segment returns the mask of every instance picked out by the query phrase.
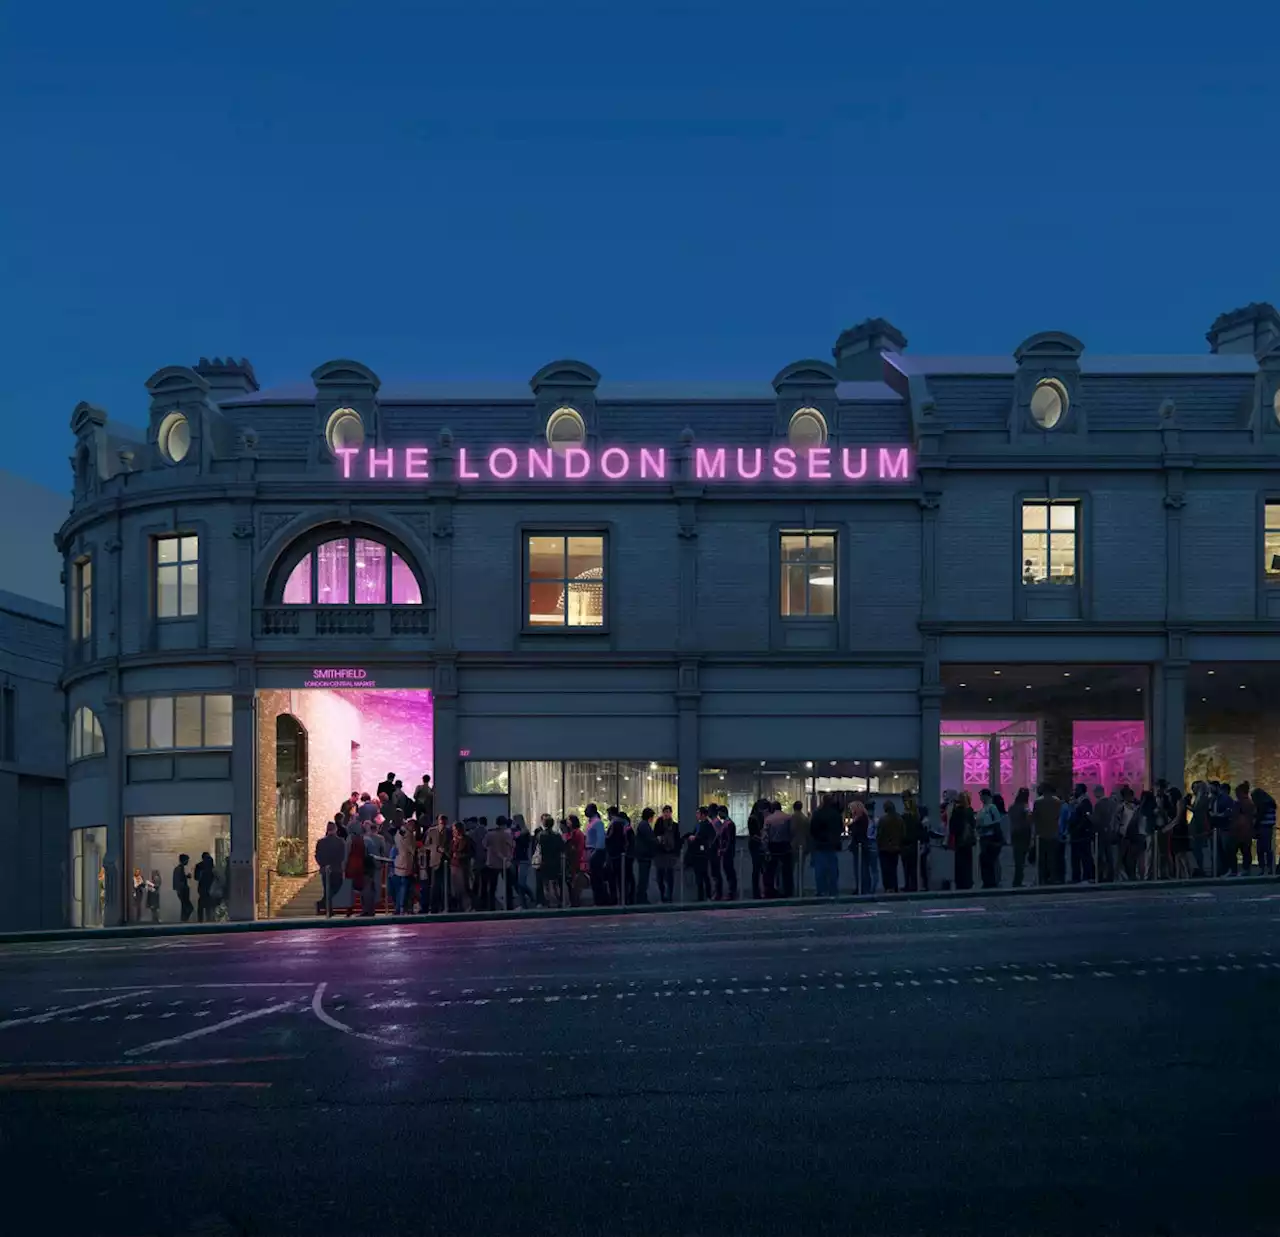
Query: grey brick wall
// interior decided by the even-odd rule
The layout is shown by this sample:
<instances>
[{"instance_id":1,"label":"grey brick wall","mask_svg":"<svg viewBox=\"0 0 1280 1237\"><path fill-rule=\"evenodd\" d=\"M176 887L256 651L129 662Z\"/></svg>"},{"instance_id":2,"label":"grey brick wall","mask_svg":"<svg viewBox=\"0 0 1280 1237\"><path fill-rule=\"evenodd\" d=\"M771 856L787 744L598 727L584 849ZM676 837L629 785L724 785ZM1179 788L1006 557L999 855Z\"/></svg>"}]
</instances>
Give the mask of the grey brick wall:
<instances>
[{"instance_id":1,"label":"grey brick wall","mask_svg":"<svg viewBox=\"0 0 1280 1237\"><path fill-rule=\"evenodd\" d=\"M1163 488L1155 478L1129 478L1124 489L1089 489L1092 552L1089 561L1092 617L1097 620L1162 620L1165 614L1166 538Z\"/></svg>"},{"instance_id":2,"label":"grey brick wall","mask_svg":"<svg viewBox=\"0 0 1280 1237\"><path fill-rule=\"evenodd\" d=\"M962 476L948 479L938 515L938 546L939 616L944 620L968 619L1007 620L1011 618L1013 581L1017 552L1014 525L1014 494L1024 483L1019 479Z\"/></svg>"},{"instance_id":3,"label":"grey brick wall","mask_svg":"<svg viewBox=\"0 0 1280 1237\"><path fill-rule=\"evenodd\" d=\"M1255 618L1256 594L1261 565L1257 524L1259 513L1255 490L1214 489L1190 490L1182 515L1183 527L1182 566L1185 613L1192 619L1246 620Z\"/></svg>"}]
</instances>

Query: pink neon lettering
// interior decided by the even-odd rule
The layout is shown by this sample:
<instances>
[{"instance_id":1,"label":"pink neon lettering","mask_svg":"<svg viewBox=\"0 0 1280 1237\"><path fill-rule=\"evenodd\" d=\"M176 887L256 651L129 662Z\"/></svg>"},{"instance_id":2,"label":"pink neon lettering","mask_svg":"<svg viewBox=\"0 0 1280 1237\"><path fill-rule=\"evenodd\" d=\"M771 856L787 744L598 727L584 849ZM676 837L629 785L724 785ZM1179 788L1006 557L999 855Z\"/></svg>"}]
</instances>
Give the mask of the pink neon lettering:
<instances>
[{"instance_id":1,"label":"pink neon lettering","mask_svg":"<svg viewBox=\"0 0 1280 1237\"><path fill-rule=\"evenodd\" d=\"M370 447L368 451L368 475L370 479L376 478L380 469L385 469L384 475L388 478L394 477L394 451L389 447L385 452L385 458L379 459L376 449Z\"/></svg>"},{"instance_id":2,"label":"pink neon lettering","mask_svg":"<svg viewBox=\"0 0 1280 1237\"><path fill-rule=\"evenodd\" d=\"M706 448L698 447L695 453L695 475L697 479L724 479L725 473L726 452L724 448L717 448L713 453L709 453Z\"/></svg>"},{"instance_id":3,"label":"pink neon lettering","mask_svg":"<svg viewBox=\"0 0 1280 1237\"><path fill-rule=\"evenodd\" d=\"M467 453L466 448L459 448L458 457L458 475L460 479L471 480L479 478L479 473L468 469Z\"/></svg>"},{"instance_id":4,"label":"pink neon lettering","mask_svg":"<svg viewBox=\"0 0 1280 1237\"><path fill-rule=\"evenodd\" d=\"M642 478L649 476L652 469L652 475L660 479L666 479L666 454L665 449L659 449L655 452L643 447L640 451L640 474Z\"/></svg>"},{"instance_id":5,"label":"pink neon lettering","mask_svg":"<svg viewBox=\"0 0 1280 1237\"><path fill-rule=\"evenodd\" d=\"M492 475L500 480L507 480L513 477L518 467L518 462L515 452L509 447L496 447L490 453L488 459L488 466ZM500 460L508 465L504 470L500 465Z\"/></svg>"},{"instance_id":6,"label":"pink neon lettering","mask_svg":"<svg viewBox=\"0 0 1280 1237\"><path fill-rule=\"evenodd\" d=\"M738 447L737 452L737 470L739 478L745 480L753 480L759 478L763 469L764 452L762 448L754 448L754 471L749 471L745 461L748 451Z\"/></svg>"},{"instance_id":7,"label":"pink neon lettering","mask_svg":"<svg viewBox=\"0 0 1280 1237\"><path fill-rule=\"evenodd\" d=\"M358 454L358 448L335 448L335 454L341 458L343 466L343 479L349 479L351 475L351 461L352 457Z\"/></svg>"},{"instance_id":8,"label":"pink neon lettering","mask_svg":"<svg viewBox=\"0 0 1280 1237\"><path fill-rule=\"evenodd\" d=\"M527 474L530 479L539 476L549 478L553 477L553 449L549 447L541 450L533 448L528 449L527 468Z\"/></svg>"},{"instance_id":9,"label":"pink neon lettering","mask_svg":"<svg viewBox=\"0 0 1280 1237\"><path fill-rule=\"evenodd\" d=\"M630 469L631 460L624 448L612 447L604 450L601 455L599 461L600 468L607 479L618 480L626 477Z\"/></svg>"},{"instance_id":10,"label":"pink neon lettering","mask_svg":"<svg viewBox=\"0 0 1280 1237\"><path fill-rule=\"evenodd\" d=\"M897 479L904 480L908 477L909 459L909 453L906 447L898 448L894 456L889 449L882 446L879 450L879 475L881 479Z\"/></svg>"},{"instance_id":11,"label":"pink neon lettering","mask_svg":"<svg viewBox=\"0 0 1280 1237\"><path fill-rule=\"evenodd\" d=\"M576 480L585 478L590 471L591 459L588 451L580 447L569 447L564 451L565 473L565 478ZM579 465L576 469L575 464Z\"/></svg>"},{"instance_id":12,"label":"pink neon lettering","mask_svg":"<svg viewBox=\"0 0 1280 1237\"><path fill-rule=\"evenodd\" d=\"M772 469L775 480L787 480L794 479L797 473L796 456L795 449L788 447L779 447L773 453Z\"/></svg>"},{"instance_id":13,"label":"pink neon lettering","mask_svg":"<svg viewBox=\"0 0 1280 1237\"><path fill-rule=\"evenodd\" d=\"M808 476L810 480L831 480L830 462L830 447L816 446L809 449L807 462L808 468Z\"/></svg>"},{"instance_id":14,"label":"pink neon lettering","mask_svg":"<svg viewBox=\"0 0 1280 1237\"><path fill-rule=\"evenodd\" d=\"M842 469L846 478L852 480L861 480L867 473L867 451L865 447L860 449L859 453L860 457L859 468L856 472L851 469L850 462L851 451L847 447L842 449Z\"/></svg>"},{"instance_id":15,"label":"pink neon lettering","mask_svg":"<svg viewBox=\"0 0 1280 1237\"><path fill-rule=\"evenodd\" d=\"M428 448L422 447L405 448L404 457L404 476L408 479L428 479Z\"/></svg>"}]
</instances>

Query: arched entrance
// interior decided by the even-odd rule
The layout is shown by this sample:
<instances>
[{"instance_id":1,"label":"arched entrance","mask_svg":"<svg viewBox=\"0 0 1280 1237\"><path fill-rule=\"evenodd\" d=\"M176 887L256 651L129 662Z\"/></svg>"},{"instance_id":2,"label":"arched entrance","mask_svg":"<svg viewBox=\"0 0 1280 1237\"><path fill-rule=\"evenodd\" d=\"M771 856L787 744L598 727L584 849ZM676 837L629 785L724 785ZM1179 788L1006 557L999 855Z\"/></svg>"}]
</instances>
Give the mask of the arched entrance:
<instances>
[{"instance_id":1,"label":"arched entrance","mask_svg":"<svg viewBox=\"0 0 1280 1237\"><path fill-rule=\"evenodd\" d=\"M306 873L308 854L308 768L306 731L295 717L286 713L276 717L276 869L280 876L299 876Z\"/></svg>"}]
</instances>

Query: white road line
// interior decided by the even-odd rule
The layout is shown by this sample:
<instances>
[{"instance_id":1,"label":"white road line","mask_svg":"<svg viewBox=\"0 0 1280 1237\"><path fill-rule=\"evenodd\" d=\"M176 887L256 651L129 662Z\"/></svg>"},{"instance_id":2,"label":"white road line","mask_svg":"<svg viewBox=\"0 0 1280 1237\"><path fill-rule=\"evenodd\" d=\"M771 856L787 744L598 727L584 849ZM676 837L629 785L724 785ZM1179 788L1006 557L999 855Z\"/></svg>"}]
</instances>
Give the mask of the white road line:
<instances>
[{"instance_id":1,"label":"white road line","mask_svg":"<svg viewBox=\"0 0 1280 1237\"><path fill-rule=\"evenodd\" d=\"M284 1001L271 1006L241 1014L216 1024L201 1027L178 1036L161 1040L126 1051L123 1055L127 1057L138 1056L219 1032L236 1025L290 1009L296 1008L294 1001ZM166 1013L163 1017L171 1016Z\"/></svg>"},{"instance_id":2,"label":"white road line","mask_svg":"<svg viewBox=\"0 0 1280 1237\"><path fill-rule=\"evenodd\" d=\"M440 1056L476 1058L509 1058L527 1054L507 1051L462 1050L403 1041L357 1030L333 1017L323 1008L323 999L328 982L321 982L316 986L311 1003L312 1011L320 1021L331 1028L360 1039L389 1046L417 1050Z\"/></svg>"},{"instance_id":3,"label":"white road line","mask_svg":"<svg viewBox=\"0 0 1280 1237\"><path fill-rule=\"evenodd\" d=\"M52 1009L44 1013L0 1022L0 1030L21 1025L42 1023L63 1015L76 1013L87 1009L116 1004L131 995L140 995L149 990L135 988L119 995L88 1002L75 1006Z\"/></svg>"},{"instance_id":4,"label":"white road line","mask_svg":"<svg viewBox=\"0 0 1280 1237\"><path fill-rule=\"evenodd\" d=\"M314 984L310 981L268 981L266 982L237 982L181 984L149 984L143 989L137 985L126 986L72 987L57 990L64 993L160 991L177 990L254 989L299 987L311 989Z\"/></svg>"}]
</instances>

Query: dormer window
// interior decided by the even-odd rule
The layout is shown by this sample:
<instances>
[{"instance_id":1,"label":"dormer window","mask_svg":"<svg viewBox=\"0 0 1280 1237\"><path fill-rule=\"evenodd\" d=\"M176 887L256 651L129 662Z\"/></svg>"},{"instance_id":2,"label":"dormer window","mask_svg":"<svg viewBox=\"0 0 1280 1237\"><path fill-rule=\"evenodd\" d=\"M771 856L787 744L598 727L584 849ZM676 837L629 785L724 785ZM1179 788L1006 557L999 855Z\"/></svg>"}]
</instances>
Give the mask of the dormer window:
<instances>
[{"instance_id":1,"label":"dormer window","mask_svg":"<svg viewBox=\"0 0 1280 1237\"><path fill-rule=\"evenodd\" d=\"M573 407L563 406L554 411L547 420L546 437L549 447L558 452L563 452L569 447L582 445L586 438L586 427L582 416Z\"/></svg>"},{"instance_id":2,"label":"dormer window","mask_svg":"<svg viewBox=\"0 0 1280 1237\"><path fill-rule=\"evenodd\" d=\"M191 443L190 425L186 416L179 412L172 412L165 417L160 426L158 437L158 446L163 457L168 463L177 464L187 456Z\"/></svg>"},{"instance_id":3,"label":"dormer window","mask_svg":"<svg viewBox=\"0 0 1280 1237\"><path fill-rule=\"evenodd\" d=\"M1065 387L1058 379L1044 378L1037 383L1030 401L1030 410L1032 417L1040 428L1047 431L1055 428L1065 416L1069 405L1069 397Z\"/></svg>"},{"instance_id":4,"label":"dormer window","mask_svg":"<svg viewBox=\"0 0 1280 1237\"><path fill-rule=\"evenodd\" d=\"M1272 404L1274 416L1279 424L1280 422L1280 388L1279 386L1273 396Z\"/></svg>"},{"instance_id":5,"label":"dormer window","mask_svg":"<svg viewBox=\"0 0 1280 1237\"><path fill-rule=\"evenodd\" d=\"M330 451L335 453L339 450L358 449L363 445L365 437L364 425L360 414L352 408L337 408L330 416L326 424L325 437Z\"/></svg>"},{"instance_id":6,"label":"dormer window","mask_svg":"<svg viewBox=\"0 0 1280 1237\"><path fill-rule=\"evenodd\" d=\"M828 435L827 420L817 408L805 407L796 411L791 417L788 429L788 441L791 446L799 450L806 450L825 445Z\"/></svg>"}]
</instances>

